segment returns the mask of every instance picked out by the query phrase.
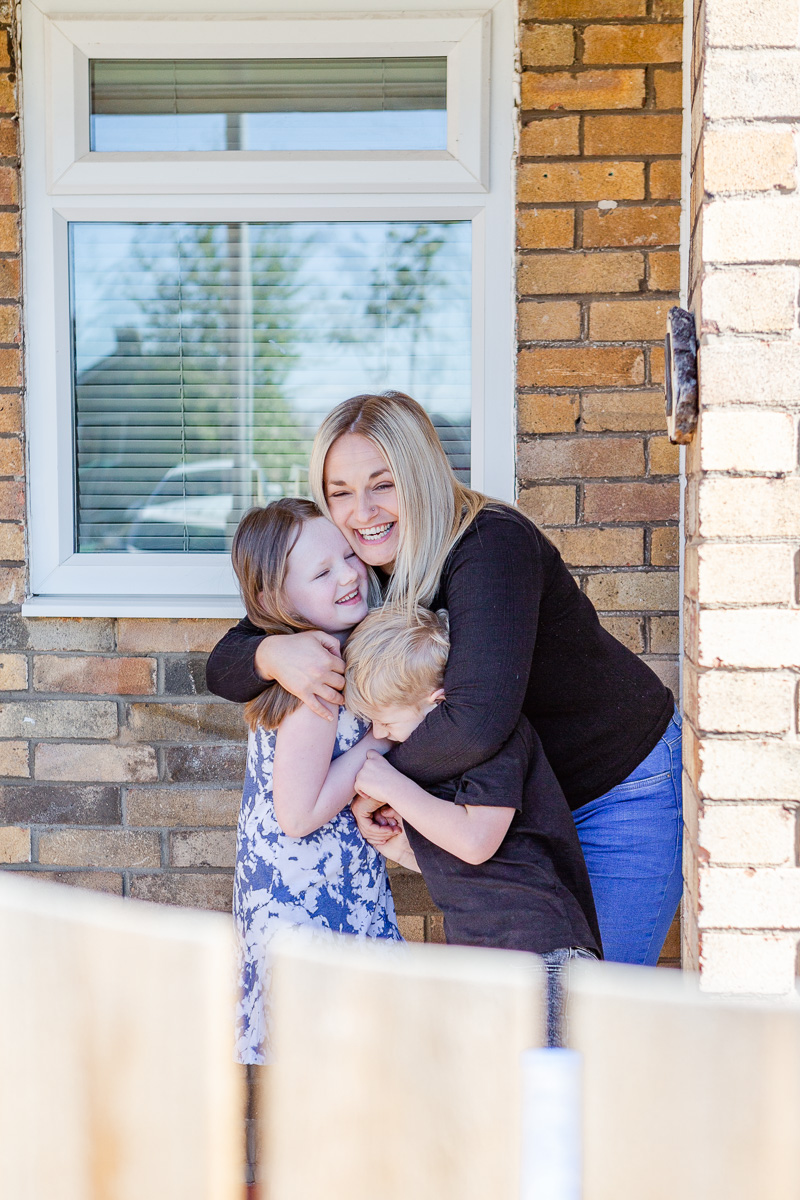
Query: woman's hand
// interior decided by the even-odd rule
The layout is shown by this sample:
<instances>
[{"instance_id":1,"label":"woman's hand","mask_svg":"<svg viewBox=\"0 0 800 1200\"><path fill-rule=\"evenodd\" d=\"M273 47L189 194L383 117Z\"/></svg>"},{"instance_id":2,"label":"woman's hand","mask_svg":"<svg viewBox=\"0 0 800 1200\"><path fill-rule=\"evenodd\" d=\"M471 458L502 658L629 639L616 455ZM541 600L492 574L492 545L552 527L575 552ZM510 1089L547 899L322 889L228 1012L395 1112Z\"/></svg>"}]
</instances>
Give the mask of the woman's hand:
<instances>
[{"instance_id":1,"label":"woman's hand","mask_svg":"<svg viewBox=\"0 0 800 1200\"><path fill-rule=\"evenodd\" d=\"M276 680L281 686L304 702L315 713L329 722L336 719L321 701L335 706L335 712L343 702L341 694L344 686L344 665L337 638L318 629L294 634L266 636L259 644L255 656L255 670L264 680Z\"/></svg>"}]
</instances>

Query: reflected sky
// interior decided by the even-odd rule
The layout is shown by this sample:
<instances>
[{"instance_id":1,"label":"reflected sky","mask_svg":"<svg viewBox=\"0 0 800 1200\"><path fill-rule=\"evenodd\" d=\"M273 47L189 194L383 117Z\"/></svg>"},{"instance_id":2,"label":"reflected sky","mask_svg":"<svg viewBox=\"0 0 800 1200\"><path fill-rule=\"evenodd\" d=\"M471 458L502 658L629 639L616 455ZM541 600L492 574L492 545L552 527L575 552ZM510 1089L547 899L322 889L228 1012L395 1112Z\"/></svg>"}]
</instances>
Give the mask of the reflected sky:
<instances>
[{"instance_id":1,"label":"reflected sky","mask_svg":"<svg viewBox=\"0 0 800 1200\"><path fill-rule=\"evenodd\" d=\"M447 111L441 110L343 112L251 113L238 114L240 121L236 144L232 147L230 141L230 123L224 114L93 115L91 119L91 149L96 152L220 152L231 148L253 152L269 152L447 150Z\"/></svg>"}]
</instances>

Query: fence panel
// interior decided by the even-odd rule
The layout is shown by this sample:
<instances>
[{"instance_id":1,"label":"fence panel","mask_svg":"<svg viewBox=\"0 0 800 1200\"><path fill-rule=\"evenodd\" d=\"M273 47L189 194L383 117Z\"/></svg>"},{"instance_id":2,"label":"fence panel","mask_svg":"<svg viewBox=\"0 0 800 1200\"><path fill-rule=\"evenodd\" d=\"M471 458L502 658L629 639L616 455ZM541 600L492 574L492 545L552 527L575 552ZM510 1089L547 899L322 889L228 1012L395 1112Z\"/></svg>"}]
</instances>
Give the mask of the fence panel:
<instances>
[{"instance_id":1,"label":"fence panel","mask_svg":"<svg viewBox=\"0 0 800 1200\"><path fill-rule=\"evenodd\" d=\"M694 976L607 965L579 964L571 974L568 1014L568 1043L584 1057L584 1200L754 1200L796 1200L800 1193L800 1010L750 1001L734 1002L700 993Z\"/></svg>"},{"instance_id":2,"label":"fence panel","mask_svg":"<svg viewBox=\"0 0 800 1200\"><path fill-rule=\"evenodd\" d=\"M520 1053L543 1042L542 966L534 957L510 952L424 946L385 947L331 939L330 943L284 942L276 957L273 984L276 1062L266 1074L264 1165L268 1200L465 1200L518 1200L520 1145Z\"/></svg>"},{"instance_id":3,"label":"fence panel","mask_svg":"<svg viewBox=\"0 0 800 1200\"><path fill-rule=\"evenodd\" d=\"M230 923L225 917L170 909L100 896L53 884L14 879L7 871L0 880L0 1191L12 1200L241 1200L243 1181L243 1102L240 1073L233 1060L233 961Z\"/></svg>"}]
</instances>

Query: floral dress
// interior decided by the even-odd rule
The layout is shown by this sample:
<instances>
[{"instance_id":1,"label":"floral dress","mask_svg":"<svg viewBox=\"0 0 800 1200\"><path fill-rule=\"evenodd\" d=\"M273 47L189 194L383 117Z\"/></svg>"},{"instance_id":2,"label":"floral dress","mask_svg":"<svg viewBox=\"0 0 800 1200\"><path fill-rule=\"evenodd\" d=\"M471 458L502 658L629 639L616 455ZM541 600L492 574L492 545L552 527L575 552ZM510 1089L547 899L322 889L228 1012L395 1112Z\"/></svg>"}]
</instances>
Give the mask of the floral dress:
<instances>
[{"instance_id":1,"label":"floral dress","mask_svg":"<svg viewBox=\"0 0 800 1200\"><path fill-rule=\"evenodd\" d=\"M249 738L246 776L238 825L233 907L237 935L240 978L240 997L237 1009L236 1054L239 1062L261 1064L271 1062L269 1015L264 1002L269 980L268 943L279 928L287 926L308 926L360 936L401 941L383 858L361 836L349 806L313 833L303 838L291 838L280 829L275 816L272 792L272 775L277 732L259 727ZM368 727L345 709L340 709L333 755L334 759L360 741Z\"/></svg>"}]
</instances>

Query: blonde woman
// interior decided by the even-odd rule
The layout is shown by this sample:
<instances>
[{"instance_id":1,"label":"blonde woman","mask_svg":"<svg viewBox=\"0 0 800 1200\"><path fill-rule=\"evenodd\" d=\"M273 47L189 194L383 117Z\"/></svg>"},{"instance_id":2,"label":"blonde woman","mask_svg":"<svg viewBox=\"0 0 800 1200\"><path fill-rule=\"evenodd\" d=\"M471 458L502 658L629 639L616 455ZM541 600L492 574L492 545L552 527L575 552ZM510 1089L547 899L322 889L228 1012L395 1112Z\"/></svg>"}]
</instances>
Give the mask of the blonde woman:
<instances>
[{"instance_id":1,"label":"blonde woman","mask_svg":"<svg viewBox=\"0 0 800 1200\"><path fill-rule=\"evenodd\" d=\"M673 696L649 667L602 628L591 604L570 575L556 549L533 523L511 506L490 500L456 481L429 417L415 401L399 392L355 397L337 406L320 426L311 455L311 484L316 501L382 581L385 599L411 609L417 604L450 612L451 651L444 682L446 697L405 742L390 751L389 762L424 788L464 773L498 753L524 714L534 727L573 812L592 883L606 960L655 965L681 893L681 730ZM210 690L233 701L248 702L276 681L322 716L323 702L340 703L344 668L337 641L320 631L270 637L246 618L220 641L208 662Z\"/></svg>"}]
</instances>

